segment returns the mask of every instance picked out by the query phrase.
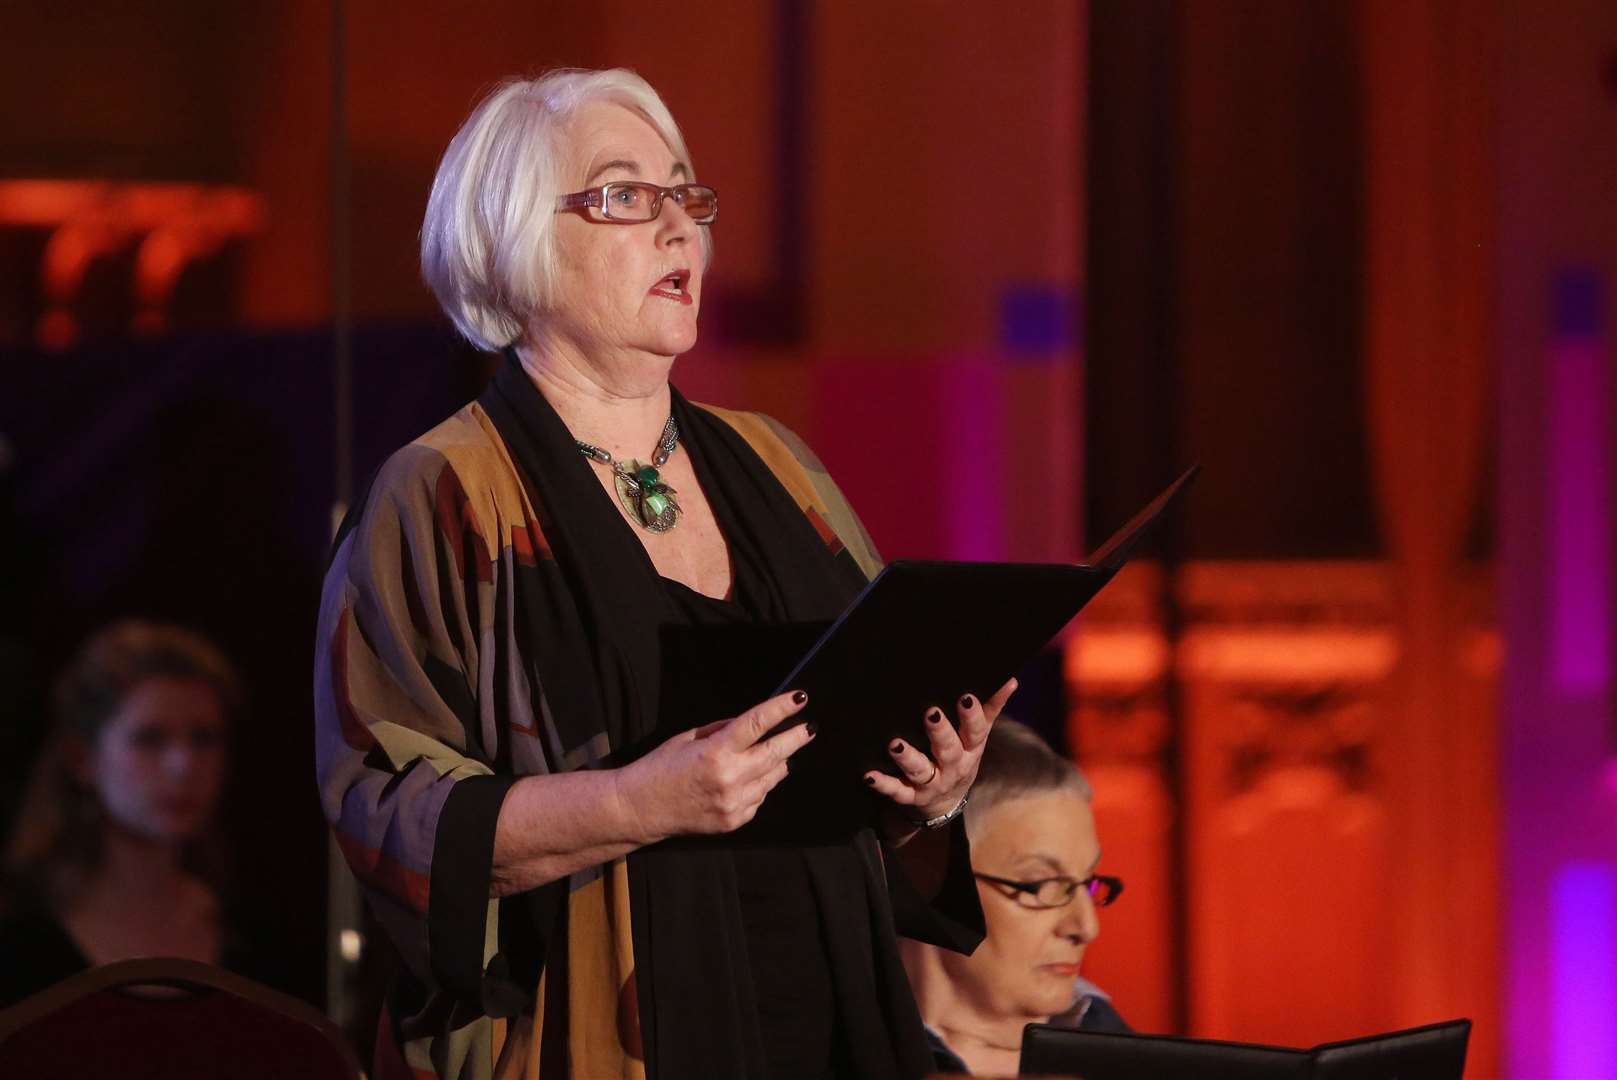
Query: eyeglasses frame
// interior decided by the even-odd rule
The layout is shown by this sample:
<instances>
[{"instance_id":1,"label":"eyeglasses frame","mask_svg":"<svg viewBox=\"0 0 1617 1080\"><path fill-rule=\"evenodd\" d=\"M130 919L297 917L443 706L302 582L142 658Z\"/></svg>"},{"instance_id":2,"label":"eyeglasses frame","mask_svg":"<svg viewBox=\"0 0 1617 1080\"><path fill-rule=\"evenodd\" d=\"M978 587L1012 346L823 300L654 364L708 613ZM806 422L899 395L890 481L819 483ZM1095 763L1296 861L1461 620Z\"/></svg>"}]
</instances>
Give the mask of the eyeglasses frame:
<instances>
[{"instance_id":1,"label":"eyeglasses frame","mask_svg":"<svg viewBox=\"0 0 1617 1080\"><path fill-rule=\"evenodd\" d=\"M1039 904L1024 905L1040 910L1052 910L1070 905L1080 889L1088 891L1091 883L1102 883L1108 890L1105 900L1095 901L1097 908L1110 906L1121 896L1125 885L1121 878L1109 875L1092 874L1081 880L1065 875L1056 875L1031 881L1018 881L977 872L972 874L977 879L1008 888L1036 900L1039 889L1050 881L1070 882L1074 888L1066 900L1059 904ZM1091 891L1091 900L1095 899Z\"/></svg>"},{"instance_id":2,"label":"eyeglasses frame","mask_svg":"<svg viewBox=\"0 0 1617 1080\"><path fill-rule=\"evenodd\" d=\"M695 224L708 225L716 219L718 211L718 192L706 184L687 183L666 187L643 181L619 181L611 181L591 189L559 196L556 205L556 213L574 209L592 208L601 209L602 217L585 216L592 222L625 225L643 224L658 220L664 198L684 189L701 189L712 193L713 211L704 219L691 218ZM608 189L619 186L629 186L654 193L650 216L646 218L627 219L613 217L607 202ZM674 201L683 208L677 197Z\"/></svg>"}]
</instances>

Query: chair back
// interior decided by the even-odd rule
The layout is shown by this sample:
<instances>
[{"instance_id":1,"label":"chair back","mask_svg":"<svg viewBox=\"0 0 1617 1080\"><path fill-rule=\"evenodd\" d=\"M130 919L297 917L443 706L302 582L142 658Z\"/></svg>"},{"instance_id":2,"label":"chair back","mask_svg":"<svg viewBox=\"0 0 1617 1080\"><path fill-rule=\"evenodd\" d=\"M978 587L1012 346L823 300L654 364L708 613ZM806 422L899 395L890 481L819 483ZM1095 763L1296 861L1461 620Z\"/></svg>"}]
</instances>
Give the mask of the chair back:
<instances>
[{"instance_id":1,"label":"chair back","mask_svg":"<svg viewBox=\"0 0 1617 1080\"><path fill-rule=\"evenodd\" d=\"M359 1080L358 1060L333 1024L307 1003L210 965L182 959L142 959L115 963L85 971L0 1012L0 1076L25 1076L42 1080L116 1075L121 1080L161 1080L229 1076L237 1080L298 1077L310 1080Z\"/></svg>"}]
</instances>

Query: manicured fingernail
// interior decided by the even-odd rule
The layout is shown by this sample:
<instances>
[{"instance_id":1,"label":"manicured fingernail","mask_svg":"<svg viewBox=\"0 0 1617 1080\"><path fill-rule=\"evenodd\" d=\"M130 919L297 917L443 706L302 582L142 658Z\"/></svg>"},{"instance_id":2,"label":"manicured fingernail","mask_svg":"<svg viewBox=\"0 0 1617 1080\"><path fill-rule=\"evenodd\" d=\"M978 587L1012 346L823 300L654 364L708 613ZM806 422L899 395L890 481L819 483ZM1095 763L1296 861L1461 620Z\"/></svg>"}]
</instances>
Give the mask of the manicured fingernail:
<instances>
[{"instance_id":1,"label":"manicured fingernail","mask_svg":"<svg viewBox=\"0 0 1617 1080\"><path fill-rule=\"evenodd\" d=\"M939 710L934 708L928 712L926 719L930 724L939 724L943 719L943 714Z\"/></svg>"},{"instance_id":2,"label":"manicured fingernail","mask_svg":"<svg viewBox=\"0 0 1617 1080\"><path fill-rule=\"evenodd\" d=\"M805 725L806 733L811 738L817 734L817 727L814 723L810 722Z\"/></svg>"},{"instance_id":3,"label":"manicured fingernail","mask_svg":"<svg viewBox=\"0 0 1617 1080\"><path fill-rule=\"evenodd\" d=\"M876 782L874 775L866 775L863 780L867 786L874 786Z\"/></svg>"},{"instance_id":4,"label":"manicured fingernail","mask_svg":"<svg viewBox=\"0 0 1617 1080\"><path fill-rule=\"evenodd\" d=\"M801 690L793 692L792 699L793 703L800 706L807 702L807 693Z\"/></svg>"},{"instance_id":5,"label":"manicured fingernail","mask_svg":"<svg viewBox=\"0 0 1617 1080\"><path fill-rule=\"evenodd\" d=\"M902 741L894 741L889 748L891 753L898 754L904 749L904 745Z\"/></svg>"},{"instance_id":6,"label":"manicured fingernail","mask_svg":"<svg viewBox=\"0 0 1617 1080\"><path fill-rule=\"evenodd\" d=\"M973 707L974 703L972 695L966 694L961 697L960 702L960 708L968 710Z\"/></svg>"}]
</instances>

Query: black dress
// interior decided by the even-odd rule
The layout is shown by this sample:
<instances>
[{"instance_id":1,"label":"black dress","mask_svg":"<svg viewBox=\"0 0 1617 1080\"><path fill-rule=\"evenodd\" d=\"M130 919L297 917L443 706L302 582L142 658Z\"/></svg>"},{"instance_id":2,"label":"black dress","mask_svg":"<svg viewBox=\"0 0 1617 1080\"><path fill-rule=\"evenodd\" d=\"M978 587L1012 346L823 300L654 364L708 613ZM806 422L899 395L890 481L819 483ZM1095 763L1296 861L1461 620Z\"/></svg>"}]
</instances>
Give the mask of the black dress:
<instances>
[{"instance_id":1,"label":"black dress","mask_svg":"<svg viewBox=\"0 0 1617 1080\"><path fill-rule=\"evenodd\" d=\"M771 1080L825 1080L845 1072L827 944L818 898L801 849L790 844L741 841L727 848L733 865L755 1014ZM747 559L737 559L733 600L720 600L701 594L674 580L662 579L677 621L706 626L754 623L757 592Z\"/></svg>"},{"instance_id":2,"label":"black dress","mask_svg":"<svg viewBox=\"0 0 1617 1080\"><path fill-rule=\"evenodd\" d=\"M630 860L633 929L643 1037L651 1080L685 1080L696 1075L784 1078L911 1078L928 1074L931 1063L923 1028L896 946L899 933L969 953L981 936L981 914L962 821L951 826L950 864L938 896L920 897L892 854L883 851L869 822L869 797L858 784L829 792L791 778L771 792L751 824L726 836L679 839L639 850ZM849 599L831 588L815 612L793 604L790 565L770 553L771 535L756 517L756 501L736 494L751 490L726 468L709 431L690 421L676 396L683 442L731 555L733 586L730 600L716 600L660 576L622 518L614 524L631 539L632 555L663 587L663 625L715 627L758 637L785 626L834 617ZM694 724L735 714L769 692L753 688L723 710L686 718ZM747 682L747 672L720 676L721 680ZM694 1064L723 1060L722 1071ZM668 654L664 635L662 658L666 678Z\"/></svg>"},{"instance_id":3,"label":"black dress","mask_svg":"<svg viewBox=\"0 0 1617 1080\"><path fill-rule=\"evenodd\" d=\"M13 1005L58 982L88 969L92 965L59 921L39 907L29 907L0 920L0 1010Z\"/></svg>"},{"instance_id":4,"label":"black dress","mask_svg":"<svg viewBox=\"0 0 1617 1080\"><path fill-rule=\"evenodd\" d=\"M94 966L60 920L40 903L23 900L0 923L0 1010L8 1007ZM256 946L255 936L241 934L238 922L227 917L219 967L284 991L289 986L286 969L270 951Z\"/></svg>"}]
</instances>

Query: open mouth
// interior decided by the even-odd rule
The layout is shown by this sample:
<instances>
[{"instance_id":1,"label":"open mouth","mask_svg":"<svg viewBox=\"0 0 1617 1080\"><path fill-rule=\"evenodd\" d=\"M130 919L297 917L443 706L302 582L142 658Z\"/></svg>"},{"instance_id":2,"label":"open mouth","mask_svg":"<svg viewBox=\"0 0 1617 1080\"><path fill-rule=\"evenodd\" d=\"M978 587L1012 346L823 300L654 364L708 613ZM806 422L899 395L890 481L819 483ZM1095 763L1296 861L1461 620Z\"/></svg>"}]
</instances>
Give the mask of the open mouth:
<instances>
[{"instance_id":1,"label":"open mouth","mask_svg":"<svg viewBox=\"0 0 1617 1080\"><path fill-rule=\"evenodd\" d=\"M661 278L650 290L652 294L688 305L694 301L688 288L690 277L690 271L682 269L673 271Z\"/></svg>"}]
</instances>

